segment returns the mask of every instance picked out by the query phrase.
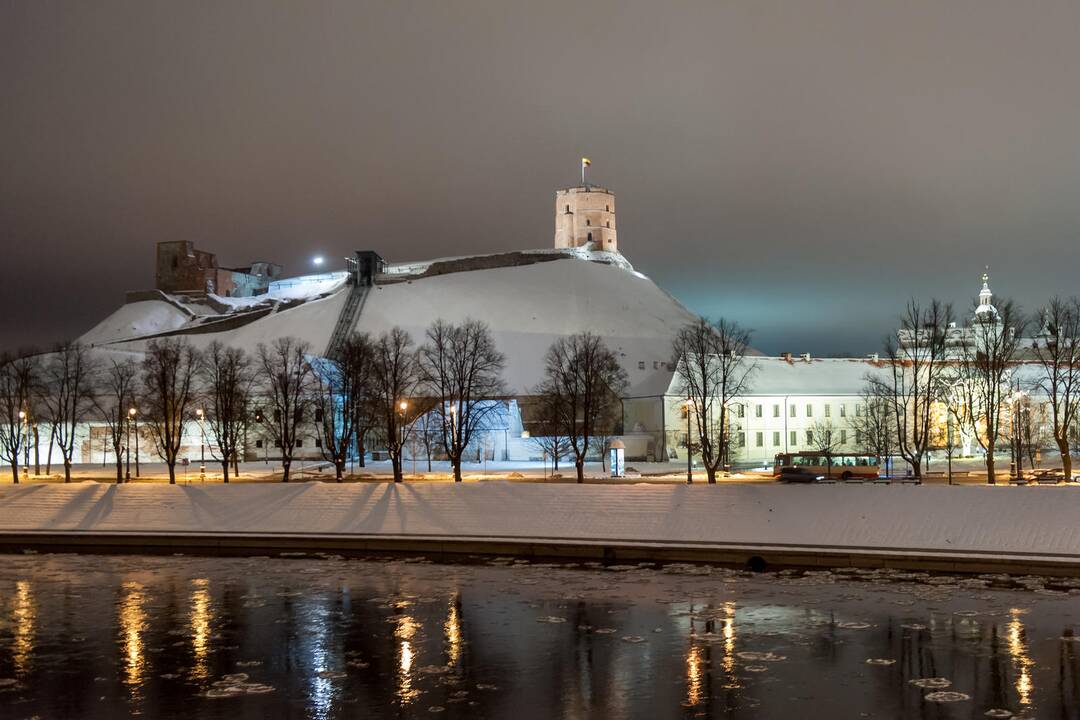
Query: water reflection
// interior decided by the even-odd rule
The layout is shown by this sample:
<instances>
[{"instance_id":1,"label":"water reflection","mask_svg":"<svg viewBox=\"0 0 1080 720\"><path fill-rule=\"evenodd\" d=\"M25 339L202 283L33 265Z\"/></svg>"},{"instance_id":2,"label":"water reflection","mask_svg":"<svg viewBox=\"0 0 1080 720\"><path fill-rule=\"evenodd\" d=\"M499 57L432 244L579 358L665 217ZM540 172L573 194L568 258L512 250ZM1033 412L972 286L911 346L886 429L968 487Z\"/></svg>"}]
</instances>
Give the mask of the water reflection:
<instances>
[{"instance_id":1,"label":"water reflection","mask_svg":"<svg viewBox=\"0 0 1080 720\"><path fill-rule=\"evenodd\" d=\"M695 573L632 567L624 569L465 565L453 568L419 563L299 559L41 557L35 560L8 559L0 565L0 717L12 706L16 717L302 717L321 720L355 717L512 717L516 720L598 717L725 717L754 720L788 717L883 717L907 720L985 716L992 709L1025 717L1077 718L1080 640L1073 640L1080 613L1072 597L897 580L876 583L836 578L821 582L779 574L754 576L718 569ZM949 690L968 697L954 705L934 705L928 688L909 683L920 678L946 678Z\"/></svg>"},{"instance_id":2,"label":"water reflection","mask_svg":"<svg viewBox=\"0 0 1080 720\"><path fill-rule=\"evenodd\" d=\"M121 660L123 681L133 697L138 697L146 669L145 649L143 639L143 633L146 628L146 619L144 589L142 585L133 581L123 582L121 589L121 597L118 608L118 624L122 654Z\"/></svg>"},{"instance_id":3,"label":"water reflection","mask_svg":"<svg viewBox=\"0 0 1080 720\"><path fill-rule=\"evenodd\" d=\"M1027 653L1025 630L1020 618L1026 612L1022 609L1012 608L1010 612L1010 621L1008 625L1008 649L1017 673L1016 690L1021 705L1030 705L1033 688L1033 683L1031 670L1034 663Z\"/></svg>"},{"instance_id":4,"label":"water reflection","mask_svg":"<svg viewBox=\"0 0 1080 720\"><path fill-rule=\"evenodd\" d=\"M20 676L26 674L30 668L35 637L36 611L31 584L24 580L16 581L13 605L14 626L13 630L12 657L15 673Z\"/></svg>"},{"instance_id":5,"label":"water reflection","mask_svg":"<svg viewBox=\"0 0 1080 720\"><path fill-rule=\"evenodd\" d=\"M413 702L419 695L419 691L414 687L414 672L413 668L416 651L413 643L419 627L414 618L408 615L403 614L398 616L395 622L394 637L400 642L397 667L398 673L398 680L397 697L403 706Z\"/></svg>"},{"instance_id":6,"label":"water reflection","mask_svg":"<svg viewBox=\"0 0 1080 720\"><path fill-rule=\"evenodd\" d=\"M455 590L450 597L447 618L443 626L444 630L447 665L452 668L456 668L461 658L462 646L461 613L461 602L460 593Z\"/></svg>"},{"instance_id":7,"label":"water reflection","mask_svg":"<svg viewBox=\"0 0 1080 720\"><path fill-rule=\"evenodd\" d=\"M702 648L696 643L696 639L692 634L691 643L686 659L687 673L687 699L686 704L692 706L702 702L702 687L703 665Z\"/></svg>"},{"instance_id":8,"label":"water reflection","mask_svg":"<svg viewBox=\"0 0 1080 720\"><path fill-rule=\"evenodd\" d=\"M190 626L193 663L190 675L195 680L204 680L208 678L209 672L207 661L210 649L210 637L212 616L211 605L211 597L209 587L210 582L208 578L198 578L192 581L193 590L191 594L189 622Z\"/></svg>"}]
</instances>

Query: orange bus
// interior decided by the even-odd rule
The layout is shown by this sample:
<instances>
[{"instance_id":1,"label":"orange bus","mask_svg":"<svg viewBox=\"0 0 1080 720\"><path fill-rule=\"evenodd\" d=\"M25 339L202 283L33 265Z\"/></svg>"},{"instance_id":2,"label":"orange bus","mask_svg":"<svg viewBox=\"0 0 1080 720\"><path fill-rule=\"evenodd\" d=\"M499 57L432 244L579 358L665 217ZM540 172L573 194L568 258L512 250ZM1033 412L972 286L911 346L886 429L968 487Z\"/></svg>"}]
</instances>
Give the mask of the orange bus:
<instances>
[{"instance_id":1,"label":"orange bus","mask_svg":"<svg viewBox=\"0 0 1080 720\"><path fill-rule=\"evenodd\" d=\"M785 468L796 468L808 474L830 476L845 480L856 478L877 478L879 474L879 458L871 455L838 453L828 456L819 452L806 451L802 452L780 453L775 456L774 475L779 476Z\"/></svg>"}]
</instances>

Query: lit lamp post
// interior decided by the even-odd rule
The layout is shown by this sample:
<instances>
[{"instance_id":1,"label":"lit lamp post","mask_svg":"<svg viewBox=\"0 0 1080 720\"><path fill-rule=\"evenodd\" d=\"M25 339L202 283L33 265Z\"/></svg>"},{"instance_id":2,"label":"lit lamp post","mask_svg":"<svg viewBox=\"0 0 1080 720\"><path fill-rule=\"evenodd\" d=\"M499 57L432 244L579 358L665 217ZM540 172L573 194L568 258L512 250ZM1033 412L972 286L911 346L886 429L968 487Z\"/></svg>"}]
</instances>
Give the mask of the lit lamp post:
<instances>
[{"instance_id":1,"label":"lit lamp post","mask_svg":"<svg viewBox=\"0 0 1080 720\"><path fill-rule=\"evenodd\" d=\"M27 414L25 411L20 410L18 414L19 420L22 427L21 431L24 438L25 449L23 474L24 480L28 479L29 473L29 440ZM18 464L17 453L15 456L15 464Z\"/></svg>"},{"instance_id":2,"label":"lit lamp post","mask_svg":"<svg viewBox=\"0 0 1080 720\"><path fill-rule=\"evenodd\" d=\"M204 411L200 408L196 410L198 422L200 426L200 481L205 481L205 439L204 416Z\"/></svg>"},{"instance_id":3,"label":"lit lamp post","mask_svg":"<svg viewBox=\"0 0 1080 720\"><path fill-rule=\"evenodd\" d=\"M691 434L691 400L689 395L686 404L687 430L686 440L687 460L687 484L692 484L693 480L692 469Z\"/></svg>"},{"instance_id":4,"label":"lit lamp post","mask_svg":"<svg viewBox=\"0 0 1080 720\"><path fill-rule=\"evenodd\" d=\"M127 414L126 433L126 443L125 447L126 455L126 461L125 480L130 482L131 476L131 422L135 412L135 408L130 408Z\"/></svg>"},{"instance_id":5,"label":"lit lamp post","mask_svg":"<svg viewBox=\"0 0 1080 720\"><path fill-rule=\"evenodd\" d=\"M399 413L401 417L400 422L400 437L398 450L399 468L403 469L403 453L405 441L405 414L408 407L407 401L401 400L398 405L399 409Z\"/></svg>"},{"instance_id":6,"label":"lit lamp post","mask_svg":"<svg viewBox=\"0 0 1080 720\"><path fill-rule=\"evenodd\" d=\"M1022 475L1022 469L1019 464L1020 456L1020 427L1019 416L1020 402L1024 392L1018 389L1013 394L1013 406L1010 420L1012 425L1012 440L1011 444L1012 456L1012 461L1010 471L1010 476L1018 478Z\"/></svg>"},{"instance_id":7,"label":"lit lamp post","mask_svg":"<svg viewBox=\"0 0 1080 720\"><path fill-rule=\"evenodd\" d=\"M262 434L262 443L264 451L264 465L268 464L268 439L264 431ZM263 417L260 410L256 410L255 417L256 422L261 424L263 421Z\"/></svg>"},{"instance_id":8,"label":"lit lamp post","mask_svg":"<svg viewBox=\"0 0 1080 720\"><path fill-rule=\"evenodd\" d=\"M133 407L129 409L129 416L133 422L135 439L135 447L136 451L135 456L135 477L140 478L140 467L139 432L136 408Z\"/></svg>"},{"instance_id":9,"label":"lit lamp post","mask_svg":"<svg viewBox=\"0 0 1080 720\"><path fill-rule=\"evenodd\" d=\"M451 446L456 453L457 447L457 437L455 427L457 408L456 404L451 404L449 409L450 417Z\"/></svg>"}]
</instances>

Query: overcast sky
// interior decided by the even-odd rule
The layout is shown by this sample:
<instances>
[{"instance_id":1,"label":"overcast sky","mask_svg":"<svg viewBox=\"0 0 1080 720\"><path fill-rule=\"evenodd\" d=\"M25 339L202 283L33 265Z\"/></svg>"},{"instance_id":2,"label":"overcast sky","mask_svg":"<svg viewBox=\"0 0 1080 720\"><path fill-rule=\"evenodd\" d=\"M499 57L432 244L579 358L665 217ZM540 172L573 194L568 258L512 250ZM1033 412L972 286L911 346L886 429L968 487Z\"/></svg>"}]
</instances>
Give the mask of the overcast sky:
<instances>
[{"instance_id":1,"label":"overcast sky","mask_svg":"<svg viewBox=\"0 0 1080 720\"><path fill-rule=\"evenodd\" d=\"M316 252L335 258L356 249L374 249L391 261L547 246L553 242L553 190L574 183L582 154L593 159L592 178L618 195L619 247L635 266L698 313L727 316L755 330L754 343L767 352L864 353L876 351L907 297L938 295L966 308L988 263L994 290L1032 309L1052 294L1073 294L1080 251L1080 40L1080 3L973 0L664 2L408 2L85 2L0 0L0 348L76 336L123 302L123 291L152 287L155 242L190 238L228 265L269 258L300 274Z\"/></svg>"}]
</instances>

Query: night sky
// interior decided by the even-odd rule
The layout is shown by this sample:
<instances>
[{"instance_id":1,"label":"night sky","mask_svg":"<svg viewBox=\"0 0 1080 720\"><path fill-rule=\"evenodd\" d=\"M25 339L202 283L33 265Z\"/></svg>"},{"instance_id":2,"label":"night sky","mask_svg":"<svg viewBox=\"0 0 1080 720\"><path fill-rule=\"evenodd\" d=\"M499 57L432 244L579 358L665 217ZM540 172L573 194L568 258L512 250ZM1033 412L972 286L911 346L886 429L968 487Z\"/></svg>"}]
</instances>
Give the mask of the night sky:
<instances>
[{"instance_id":1,"label":"night sky","mask_svg":"<svg viewBox=\"0 0 1080 720\"><path fill-rule=\"evenodd\" d=\"M994 290L1032 309L1052 294L1073 294L1080 235L1080 41L1080 3L973 0L664 2L324 2L5 2L0 11L0 350L77 336L121 303L124 291L152 287L155 242L189 238L230 266L261 258L278 261L293 275L308 271L312 254L338 258L354 249L374 249L391 261L551 246L555 188L576 182L579 156L593 159L592 178L618 195L619 246L635 266L698 313L729 317L755 329L754 343L766 352L865 353L877 350L908 296L940 296L966 308L988 263Z\"/></svg>"}]
</instances>

